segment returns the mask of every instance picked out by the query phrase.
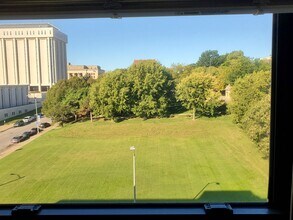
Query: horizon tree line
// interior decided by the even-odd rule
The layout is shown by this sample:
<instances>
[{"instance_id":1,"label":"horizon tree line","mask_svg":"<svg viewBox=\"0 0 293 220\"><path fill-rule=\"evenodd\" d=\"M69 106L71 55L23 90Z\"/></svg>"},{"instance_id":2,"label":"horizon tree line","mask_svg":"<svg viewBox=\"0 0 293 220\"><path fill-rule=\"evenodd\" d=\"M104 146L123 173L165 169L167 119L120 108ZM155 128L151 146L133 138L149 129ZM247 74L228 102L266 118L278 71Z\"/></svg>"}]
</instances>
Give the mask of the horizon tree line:
<instances>
[{"instance_id":1,"label":"horizon tree line","mask_svg":"<svg viewBox=\"0 0 293 220\"><path fill-rule=\"evenodd\" d=\"M116 121L132 117L139 117L145 119L158 117L159 118L165 117L185 111L192 111L192 119L204 116L213 117L230 113L233 121L241 127L258 146L265 156L268 156L270 103L270 73L271 65L269 61L246 57L242 51L235 51L220 56L216 50L208 50L203 52L197 62L189 65L175 64L168 68L164 66L155 60L146 60L134 63L126 69L118 69L106 73L96 80L74 77L67 80L60 80L48 91L46 99L43 104L43 112L55 121L63 123L73 118L83 117L91 115L104 117ZM231 85L231 101L227 103L223 99L223 93L227 85Z\"/></svg>"}]
</instances>

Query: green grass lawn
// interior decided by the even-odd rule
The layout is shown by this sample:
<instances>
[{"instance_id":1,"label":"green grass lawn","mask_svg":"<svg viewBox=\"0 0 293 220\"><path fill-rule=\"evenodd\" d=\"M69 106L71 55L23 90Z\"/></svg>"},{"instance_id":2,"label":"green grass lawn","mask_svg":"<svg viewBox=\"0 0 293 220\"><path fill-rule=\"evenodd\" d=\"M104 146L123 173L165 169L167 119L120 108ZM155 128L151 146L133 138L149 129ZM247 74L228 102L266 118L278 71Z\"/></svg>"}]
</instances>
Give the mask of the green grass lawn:
<instances>
[{"instance_id":1,"label":"green grass lawn","mask_svg":"<svg viewBox=\"0 0 293 220\"><path fill-rule=\"evenodd\" d=\"M265 201L267 197L268 177L268 160L263 159L255 146L241 130L227 116L218 118L201 118L194 121L186 118L153 119L145 121L138 119L133 119L117 123L109 121L87 122L77 123L53 130L23 147L23 148L0 160L0 203L40 203L85 202L117 202L126 201L131 202L133 198L132 177L132 153L129 149L131 145L136 147L137 189L137 201L168 202L249 201Z\"/></svg>"}]
</instances>

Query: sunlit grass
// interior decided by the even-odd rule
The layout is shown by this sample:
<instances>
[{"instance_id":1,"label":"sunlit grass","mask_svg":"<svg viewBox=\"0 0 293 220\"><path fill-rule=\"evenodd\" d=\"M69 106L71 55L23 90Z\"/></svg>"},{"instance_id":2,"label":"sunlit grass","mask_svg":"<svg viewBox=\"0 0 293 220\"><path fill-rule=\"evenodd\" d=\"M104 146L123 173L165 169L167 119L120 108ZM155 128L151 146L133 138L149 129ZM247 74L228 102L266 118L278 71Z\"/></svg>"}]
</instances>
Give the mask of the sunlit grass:
<instances>
[{"instance_id":1,"label":"sunlit grass","mask_svg":"<svg viewBox=\"0 0 293 220\"><path fill-rule=\"evenodd\" d=\"M138 201L200 202L205 201L265 201L267 196L268 172L268 160L263 159L255 146L241 130L228 117L200 118L194 121L186 118L173 118L144 120L138 119L133 119L117 123L110 121L85 122L68 125L49 132L10 155L0 160L0 203L45 203L68 202L109 202L132 201L133 197L132 178L132 153L129 149L131 145L136 147L137 191L137 197Z\"/></svg>"}]
</instances>

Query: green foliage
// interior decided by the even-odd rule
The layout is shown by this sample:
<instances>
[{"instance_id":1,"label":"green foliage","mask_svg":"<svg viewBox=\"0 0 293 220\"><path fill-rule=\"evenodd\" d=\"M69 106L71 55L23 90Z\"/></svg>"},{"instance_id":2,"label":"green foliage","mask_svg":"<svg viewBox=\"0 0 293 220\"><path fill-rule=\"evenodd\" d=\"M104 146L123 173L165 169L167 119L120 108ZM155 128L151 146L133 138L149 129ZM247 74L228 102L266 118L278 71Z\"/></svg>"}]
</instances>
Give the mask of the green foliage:
<instances>
[{"instance_id":1,"label":"green foliage","mask_svg":"<svg viewBox=\"0 0 293 220\"><path fill-rule=\"evenodd\" d=\"M232 114L233 118L236 123L242 123L242 119L247 111L254 105L262 99L264 95L269 94L270 88L271 75L269 71L261 71L259 72L255 72L237 80L231 90L231 95L232 101L229 103L228 108L229 112Z\"/></svg>"},{"instance_id":2,"label":"green foliage","mask_svg":"<svg viewBox=\"0 0 293 220\"><path fill-rule=\"evenodd\" d=\"M270 101L271 97L270 94L267 94L262 97L262 99L253 105L248 110L244 116L242 122L243 127L244 129L252 140L256 142L259 148L263 153L265 157L268 157L269 153L269 149L270 127Z\"/></svg>"},{"instance_id":3,"label":"green foliage","mask_svg":"<svg viewBox=\"0 0 293 220\"><path fill-rule=\"evenodd\" d=\"M260 70L266 71L270 71L271 69L271 60L267 60L255 59L254 62L254 71L262 71Z\"/></svg>"},{"instance_id":4,"label":"green foliage","mask_svg":"<svg viewBox=\"0 0 293 220\"><path fill-rule=\"evenodd\" d=\"M173 64L168 70L168 71L172 76L172 77L174 80L175 84L178 84L181 80L182 79L191 74L195 68L197 68L194 64L188 65L177 64Z\"/></svg>"},{"instance_id":5,"label":"green foliage","mask_svg":"<svg viewBox=\"0 0 293 220\"><path fill-rule=\"evenodd\" d=\"M65 119L70 113L69 108L63 104L65 103L61 102L63 101L65 97L67 85L67 80L59 80L55 85L51 87L47 93L45 101L44 101L42 110L44 114L51 118L55 121L60 121Z\"/></svg>"},{"instance_id":6,"label":"green foliage","mask_svg":"<svg viewBox=\"0 0 293 220\"><path fill-rule=\"evenodd\" d=\"M206 67L215 66L215 67L219 66L224 62L225 58L225 56L221 56L219 55L217 50L208 50L203 52L196 63L196 66L201 67Z\"/></svg>"},{"instance_id":7,"label":"green foliage","mask_svg":"<svg viewBox=\"0 0 293 220\"><path fill-rule=\"evenodd\" d=\"M174 87L171 75L167 71L161 64L156 61L151 60L147 60L133 65L128 68L127 72L130 83L131 97L131 110L135 116L144 118L159 117L163 117L168 115L170 108L174 95Z\"/></svg>"},{"instance_id":8,"label":"green foliage","mask_svg":"<svg viewBox=\"0 0 293 220\"><path fill-rule=\"evenodd\" d=\"M46 99L43 104L42 112L56 121L63 121L67 120L73 116L77 116L77 114L82 113L88 110L86 107L88 90L89 87L86 81L77 77L74 77L68 80L62 80L58 81L55 85L50 88L47 94Z\"/></svg>"},{"instance_id":9,"label":"green foliage","mask_svg":"<svg viewBox=\"0 0 293 220\"><path fill-rule=\"evenodd\" d=\"M195 72L190 75L182 79L180 83L176 86L177 99L181 101L183 105L188 109L193 110L193 119L195 114L202 115L213 116L215 113L216 108L217 108L223 104L220 98L220 92L216 89L217 82L216 78L212 75L207 73L199 73Z\"/></svg>"},{"instance_id":10,"label":"green foliage","mask_svg":"<svg viewBox=\"0 0 293 220\"><path fill-rule=\"evenodd\" d=\"M77 77L73 77L67 81L67 88L65 96L63 100L62 101L64 105L69 107L71 113L75 115L80 114L87 114L88 110L88 97L89 85L85 79Z\"/></svg>"},{"instance_id":11,"label":"green foliage","mask_svg":"<svg viewBox=\"0 0 293 220\"><path fill-rule=\"evenodd\" d=\"M270 124L270 98L271 76L269 71L261 71L259 72L255 72L242 78L237 80L232 88L231 93L232 101L229 103L228 108L232 115L235 122L239 123L253 141L255 141L259 148L263 153L264 157L267 157L269 153L269 146Z\"/></svg>"},{"instance_id":12,"label":"green foliage","mask_svg":"<svg viewBox=\"0 0 293 220\"><path fill-rule=\"evenodd\" d=\"M130 109L130 94L129 83L125 71L121 70L111 72L107 73L104 77L96 81L92 86L90 90L90 106L93 111L94 115L102 115L108 118L114 119L115 117L126 116L131 114Z\"/></svg>"},{"instance_id":13,"label":"green foliage","mask_svg":"<svg viewBox=\"0 0 293 220\"><path fill-rule=\"evenodd\" d=\"M225 70L221 72L225 75L223 75L222 78L225 83L225 85L229 85L227 84L233 85L235 81L239 78L241 78L248 74L252 73L254 70L254 64L253 60L245 56L243 52L241 51L234 51L227 55L226 60L222 65L223 70Z\"/></svg>"},{"instance_id":14,"label":"green foliage","mask_svg":"<svg viewBox=\"0 0 293 220\"><path fill-rule=\"evenodd\" d=\"M108 73L102 78L92 85L90 93L90 105L95 115L100 115L117 120L116 117L124 117L133 115L144 118L157 117L157 116L162 117L168 115L172 101L172 96L174 92L173 84L171 76L162 65L157 62L152 60L144 61L134 64L126 70L119 70Z\"/></svg>"}]
</instances>

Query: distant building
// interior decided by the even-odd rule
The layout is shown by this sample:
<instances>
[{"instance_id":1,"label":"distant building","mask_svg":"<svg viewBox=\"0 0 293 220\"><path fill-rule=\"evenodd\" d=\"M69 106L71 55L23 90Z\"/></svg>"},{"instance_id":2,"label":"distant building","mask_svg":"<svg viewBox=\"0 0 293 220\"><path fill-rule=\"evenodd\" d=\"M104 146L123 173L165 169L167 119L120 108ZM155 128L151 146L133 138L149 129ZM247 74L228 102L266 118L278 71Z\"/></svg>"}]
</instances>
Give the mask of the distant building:
<instances>
[{"instance_id":1,"label":"distant building","mask_svg":"<svg viewBox=\"0 0 293 220\"><path fill-rule=\"evenodd\" d=\"M224 99L226 103L230 102L231 100L231 95L230 97L231 91L231 85L230 84L226 86L225 89L225 95Z\"/></svg>"},{"instance_id":2,"label":"distant building","mask_svg":"<svg viewBox=\"0 0 293 220\"><path fill-rule=\"evenodd\" d=\"M80 77L90 77L94 79L97 79L101 74L105 73L105 71L101 69L101 67L97 65L72 65L69 63L67 67L67 70L68 78L71 78L75 76Z\"/></svg>"},{"instance_id":3,"label":"distant building","mask_svg":"<svg viewBox=\"0 0 293 220\"><path fill-rule=\"evenodd\" d=\"M3 25L0 25L0 85L29 85L29 92L44 92L46 91L59 80L67 78L66 74L67 70L66 45L67 41L67 36L55 27L49 24L7 24Z\"/></svg>"}]
</instances>

